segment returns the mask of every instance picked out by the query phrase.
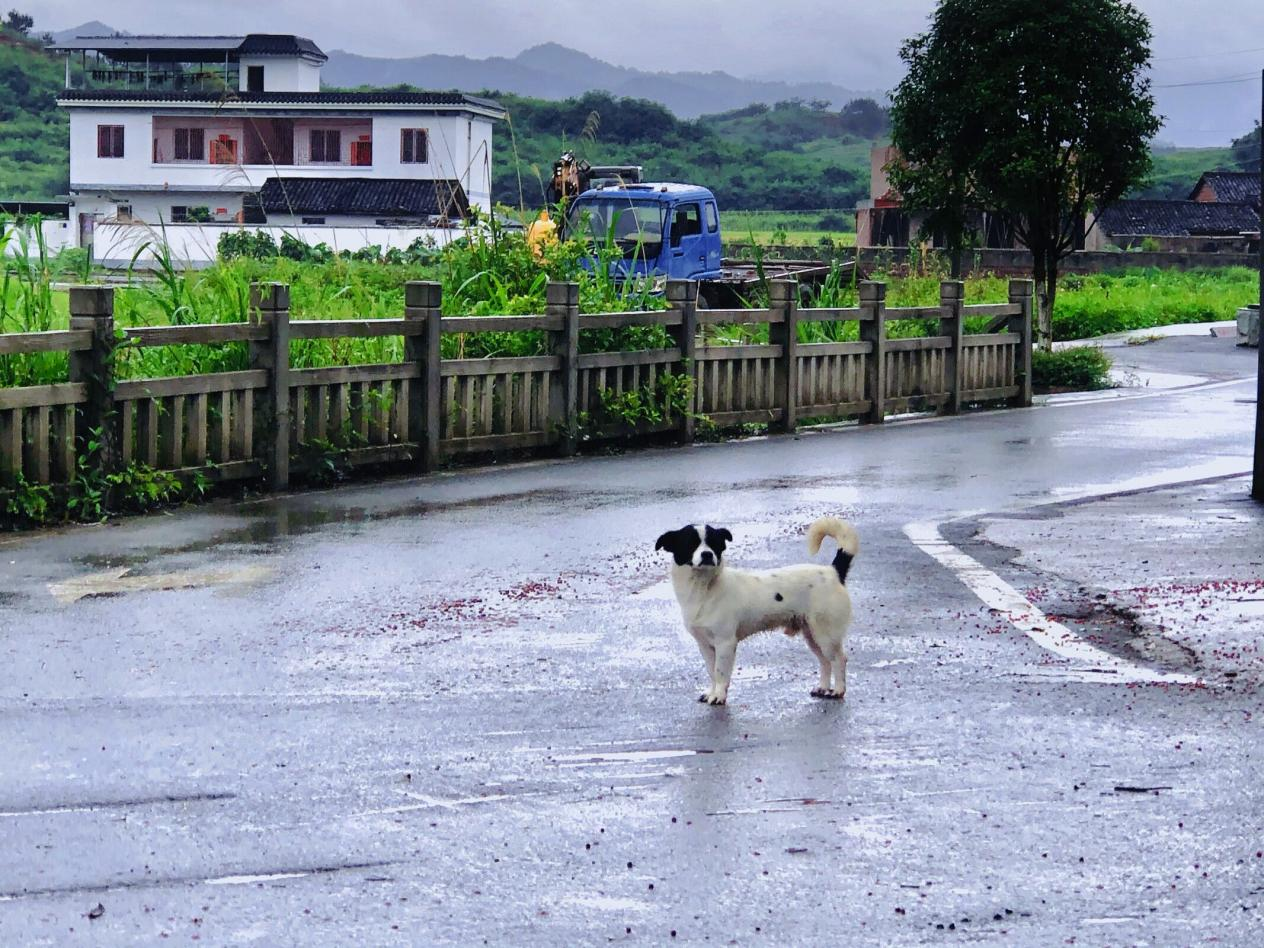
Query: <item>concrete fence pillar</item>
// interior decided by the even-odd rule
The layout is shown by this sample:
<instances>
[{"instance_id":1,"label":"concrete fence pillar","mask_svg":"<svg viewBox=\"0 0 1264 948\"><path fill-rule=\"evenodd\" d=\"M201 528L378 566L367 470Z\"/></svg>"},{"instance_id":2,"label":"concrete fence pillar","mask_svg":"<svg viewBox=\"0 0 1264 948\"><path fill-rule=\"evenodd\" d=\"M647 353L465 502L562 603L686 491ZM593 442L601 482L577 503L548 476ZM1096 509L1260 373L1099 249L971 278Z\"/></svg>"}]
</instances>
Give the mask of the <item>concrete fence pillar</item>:
<instances>
[{"instance_id":1,"label":"concrete fence pillar","mask_svg":"<svg viewBox=\"0 0 1264 948\"><path fill-rule=\"evenodd\" d=\"M89 443L97 444L96 456L91 461L103 474L113 473L121 467L121 421L114 398L115 384L114 356L116 345L114 317L114 288L99 286L74 286L69 291L69 329L88 332L92 333L90 348L69 353L69 382L87 385L87 399L76 410L73 436L77 458L90 458Z\"/></svg>"},{"instance_id":2,"label":"concrete fence pillar","mask_svg":"<svg viewBox=\"0 0 1264 948\"><path fill-rule=\"evenodd\" d=\"M666 287L666 298L672 310L680 315L680 324L667 329L680 353L680 373L690 380L690 390L686 409L678 424L681 443L693 442L696 431L696 397L699 378L696 362L696 353L698 322L697 302L699 289L697 281L669 280Z\"/></svg>"},{"instance_id":3,"label":"concrete fence pillar","mask_svg":"<svg viewBox=\"0 0 1264 948\"><path fill-rule=\"evenodd\" d=\"M558 451L561 456L572 456L577 452L579 435L578 378L579 318L579 285L575 283L557 283L549 282L546 292L546 315L560 320L560 327L549 332L551 354L560 359L559 378L560 384L552 386L550 392L549 419L559 429Z\"/></svg>"},{"instance_id":4,"label":"concrete fence pillar","mask_svg":"<svg viewBox=\"0 0 1264 948\"><path fill-rule=\"evenodd\" d=\"M769 283L770 309L773 314L773 320L769 325L769 342L782 348L775 375L776 382L775 401L784 408L780 421L771 426L773 430L790 433L796 431L799 389L798 332L798 283L794 280L774 280Z\"/></svg>"},{"instance_id":5,"label":"concrete fence pillar","mask_svg":"<svg viewBox=\"0 0 1264 948\"><path fill-rule=\"evenodd\" d=\"M264 467L265 478L270 489L283 490L289 486L290 464L291 395L290 388L290 287L280 283L253 283L251 287L250 308L252 321L269 328L269 338L247 344L250 369L267 371L268 381L265 389L257 391L254 412L254 452Z\"/></svg>"},{"instance_id":6,"label":"concrete fence pillar","mask_svg":"<svg viewBox=\"0 0 1264 948\"><path fill-rule=\"evenodd\" d=\"M886 302L886 284L881 282L865 281L859 285L859 305L861 312L859 327L860 340L871 345L865 361L865 387L869 408L861 422L872 424L883 424L885 417L886 368Z\"/></svg>"},{"instance_id":7,"label":"concrete fence pillar","mask_svg":"<svg viewBox=\"0 0 1264 948\"><path fill-rule=\"evenodd\" d=\"M418 367L419 376L409 384L407 440L417 445L416 461L421 472L433 472L442 462L441 443L442 408L441 355L441 328L442 286L435 282L409 281L405 287L405 320L418 322L420 331L405 336L405 361Z\"/></svg>"}]
</instances>

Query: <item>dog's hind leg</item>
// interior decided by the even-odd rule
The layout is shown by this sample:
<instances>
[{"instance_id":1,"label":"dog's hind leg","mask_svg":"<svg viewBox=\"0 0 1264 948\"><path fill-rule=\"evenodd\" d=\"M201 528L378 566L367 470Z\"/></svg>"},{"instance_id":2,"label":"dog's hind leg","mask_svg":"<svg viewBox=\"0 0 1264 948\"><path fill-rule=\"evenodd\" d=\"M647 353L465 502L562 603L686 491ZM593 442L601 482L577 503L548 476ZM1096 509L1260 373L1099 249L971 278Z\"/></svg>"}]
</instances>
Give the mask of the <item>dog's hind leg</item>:
<instances>
[{"instance_id":1,"label":"dog's hind leg","mask_svg":"<svg viewBox=\"0 0 1264 948\"><path fill-rule=\"evenodd\" d=\"M811 637L815 643L814 650L821 662L821 686L812 692L812 697L834 700L842 700L845 694L845 682L847 658L841 634L825 637ZM833 688L829 686L833 678Z\"/></svg>"},{"instance_id":2,"label":"dog's hind leg","mask_svg":"<svg viewBox=\"0 0 1264 948\"><path fill-rule=\"evenodd\" d=\"M844 699L846 691L846 674L848 659L844 644L840 642L832 662L834 685L834 691L838 699Z\"/></svg>"},{"instance_id":3,"label":"dog's hind leg","mask_svg":"<svg viewBox=\"0 0 1264 948\"><path fill-rule=\"evenodd\" d=\"M823 653L810 629L804 626L804 638L809 648L819 661L820 665L820 674L818 687L811 692L812 697L823 697L830 689L832 667L830 662Z\"/></svg>"}]
</instances>

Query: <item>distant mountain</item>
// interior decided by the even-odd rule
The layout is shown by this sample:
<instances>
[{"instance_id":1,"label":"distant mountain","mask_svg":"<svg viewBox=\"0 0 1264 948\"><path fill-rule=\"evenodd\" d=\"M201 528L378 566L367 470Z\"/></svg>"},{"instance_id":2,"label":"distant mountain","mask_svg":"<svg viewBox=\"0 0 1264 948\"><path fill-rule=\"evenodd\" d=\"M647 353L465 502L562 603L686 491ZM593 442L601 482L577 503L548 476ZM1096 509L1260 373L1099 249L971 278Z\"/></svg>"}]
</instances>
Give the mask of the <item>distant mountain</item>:
<instances>
[{"instance_id":1,"label":"distant mountain","mask_svg":"<svg viewBox=\"0 0 1264 948\"><path fill-rule=\"evenodd\" d=\"M852 91L827 82L791 82L742 79L723 72L651 72L614 65L552 42L530 48L512 58L496 57L484 59L435 54L403 59L368 57L336 49L323 70L323 82L335 86L386 86L405 83L425 88L499 91L546 99L566 99L591 90L602 90L618 96L648 99L662 104L683 119L728 111L758 102L771 103L795 98L827 100L836 110L857 97L883 97L881 93Z\"/></svg>"},{"instance_id":2,"label":"distant mountain","mask_svg":"<svg viewBox=\"0 0 1264 948\"><path fill-rule=\"evenodd\" d=\"M125 31L119 31L99 21L93 20L72 28L50 33L55 43L63 43L84 36L92 36L131 35Z\"/></svg>"}]
</instances>

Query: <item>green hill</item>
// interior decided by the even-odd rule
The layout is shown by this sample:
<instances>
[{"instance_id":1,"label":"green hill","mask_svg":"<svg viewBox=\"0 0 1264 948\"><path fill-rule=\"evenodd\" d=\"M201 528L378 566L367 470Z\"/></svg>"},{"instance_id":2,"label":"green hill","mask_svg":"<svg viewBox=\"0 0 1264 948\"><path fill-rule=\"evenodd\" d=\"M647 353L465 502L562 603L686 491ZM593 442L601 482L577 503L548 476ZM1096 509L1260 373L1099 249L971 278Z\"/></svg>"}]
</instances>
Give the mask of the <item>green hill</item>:
<instances>
[{"instance_id":1,"label":"green hill","mask_svg":"<svg viewBox=\"0 0 1264 948\"><path fill-rule=\"evenodd\" d=\"M493 93L509 111L511 129L500 130L495 139L495 199L518 206L521 176L521 199L528 207L540 205L554 159L567 148L596 164L642 164L649 179L698 183L712 188L724 208L795 210L851 208L868 194L868 156L872 141L848 132L842 113L794 100L773 107L755 106L692 121L680 120L664 107L645 100L617 99L605 93L592 93L558 102Z\"/></svg>"},{"instance_id":2,"label":"green hill","mask_svg":"<svg viewBox=\"0 0 1264 948\"><path fill-rule=\"evenodd\" d=\"M0 32L0 139L0 200L31 199L48 199L67 192L69 183L67 115L56 105L56 96L64 84L64 63L8 32Z\"/></svg>"}]
</instances>

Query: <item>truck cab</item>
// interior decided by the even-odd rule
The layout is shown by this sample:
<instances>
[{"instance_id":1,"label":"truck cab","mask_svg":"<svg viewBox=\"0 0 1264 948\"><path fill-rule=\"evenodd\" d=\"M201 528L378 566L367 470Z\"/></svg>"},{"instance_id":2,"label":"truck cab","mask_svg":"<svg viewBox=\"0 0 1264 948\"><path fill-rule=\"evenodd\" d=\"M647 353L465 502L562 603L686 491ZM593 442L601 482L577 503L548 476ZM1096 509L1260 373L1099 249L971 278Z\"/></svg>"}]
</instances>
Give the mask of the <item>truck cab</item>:
<instances>
[{"instance_id":1,"label":"truck cab","mask_svg":"<svg viewBox=\"0 0 1264 948\"><path fill-rule=\"evenodd\" d=\"M668 183L631 183L591 189L580 194L568 212L568 232L595 247L614 246L620 258L610 264L612 276L622 279L640 277L697 280L708 280L720 277L722 252L718 208L715 197L709 189L692 185Z\"/></svg>"}]
</instances>

